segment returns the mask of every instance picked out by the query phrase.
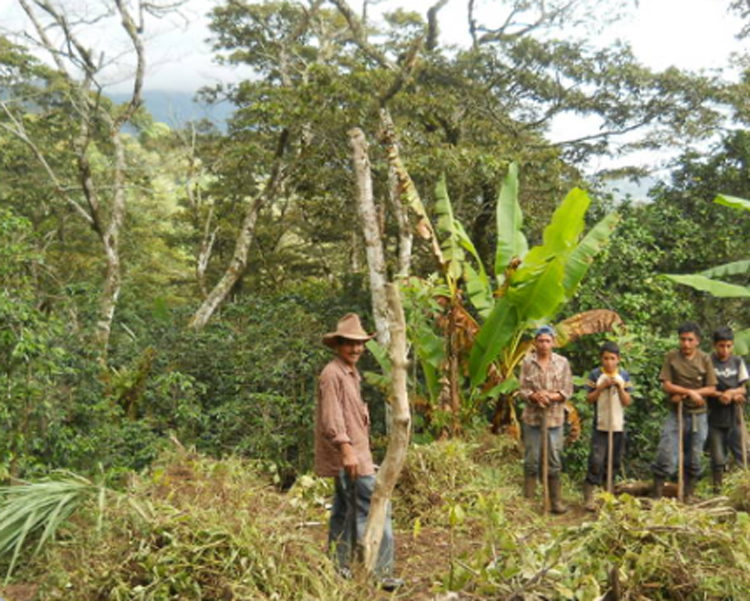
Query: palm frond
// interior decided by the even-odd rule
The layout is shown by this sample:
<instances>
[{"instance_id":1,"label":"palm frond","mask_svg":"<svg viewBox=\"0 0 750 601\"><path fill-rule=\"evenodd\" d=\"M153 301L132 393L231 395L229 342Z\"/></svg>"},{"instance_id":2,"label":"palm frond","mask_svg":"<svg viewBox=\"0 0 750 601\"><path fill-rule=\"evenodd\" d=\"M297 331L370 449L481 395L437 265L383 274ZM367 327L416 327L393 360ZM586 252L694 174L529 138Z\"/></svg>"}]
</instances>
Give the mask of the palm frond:
<instances>
[{"instance_id":1,"label":"palm frond","mask_svg":"<svg viewBox=\"0 0 750 601\"><path fill-rule=\"evenodd\" d=\"M61 524L78 508L87 500L98 493L101 510L104 500L104 488L96 485L87 479L71 473L65 472L43 481L10 486L0 487L0 555L12 554L5 580L6 584L17 563L21 551L25 543L32 535L41 532L34 553L38 552L45 543L53 538Z\"/></svg>"}]
</instances>

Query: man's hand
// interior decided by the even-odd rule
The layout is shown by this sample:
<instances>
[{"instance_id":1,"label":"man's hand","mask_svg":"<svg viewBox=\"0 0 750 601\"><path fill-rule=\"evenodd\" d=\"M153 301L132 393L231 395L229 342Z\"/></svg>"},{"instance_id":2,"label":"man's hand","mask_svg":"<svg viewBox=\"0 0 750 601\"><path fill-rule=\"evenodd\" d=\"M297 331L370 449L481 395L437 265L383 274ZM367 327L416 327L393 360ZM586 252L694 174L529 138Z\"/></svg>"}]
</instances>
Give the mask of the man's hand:
<instances>
[{"instance_id":1,"label":"man's hand","mask_svg":"<svg viewBox=\"0 0 750 601\"><path fill-rule=\"evenodd\" d=\"M531 400L538 405L546 408L549 404L549 400L545 391L535 391L530 397Z\"/></svg>"},{"instance_id":2,"label":"man's hand","mask_svg":"<svg viewBox=\"0 0 750 601\"><path fill-rule=\"evenodd\" d=\"M686 395L678 394L671 394L669 398L671 402L677 404L685 400Z\"/></svg>"},{"instance_id":3,"label":"man's hand","mask_svg":"<svg viewBox=\"0 0 750 601\"><path fill-rule=\"evenodd\" d=\"M701 407L705 405L705 401L701 395L697 391L693 390L689 390L688 395L693 402L695 407Z\"/></svg>"},{"instance_id":4,"label":"man's hand","mask_svg":"<svg viewBox=\"0 0 750 601\"><path fill-rule=\"evenodd\" d=\"M726 392L722 392L719 397L719 400L722 404L727 405L731 403L733 399L732 400L732 395L731 395Z\"/></svg>"},{"instance_id":5,"label":"man's hand","mask_svg":"<svg viewBox=\"0 0 750 601\"><path fill-rule=\"evenodd\" d=\"M342 461L344 469L351 478L356 478L358 474L358 462L351 444L347 443L343 443L340 448L342 455Z\"/></svg>"}]
</instances>

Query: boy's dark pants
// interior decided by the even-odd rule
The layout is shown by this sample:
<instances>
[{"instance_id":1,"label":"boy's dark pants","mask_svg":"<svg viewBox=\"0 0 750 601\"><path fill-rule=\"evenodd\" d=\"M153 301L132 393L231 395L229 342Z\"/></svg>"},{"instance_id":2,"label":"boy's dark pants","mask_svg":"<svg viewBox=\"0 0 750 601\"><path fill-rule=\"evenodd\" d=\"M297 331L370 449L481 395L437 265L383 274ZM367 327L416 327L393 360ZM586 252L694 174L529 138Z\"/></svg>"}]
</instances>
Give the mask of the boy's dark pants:
<instances>
[{"instance_id":1,"label":"boy's dark pants","mask_svg":"<svg viewBox=\"0 0 750 601\"><path fill-rule=\"evenodd\" d=\"M592 433L587 475L584 482L596 486L601 486L606 479L606 475L608 455L608 432L595 429ZM613 460L613 478L620 470L621 463L624 447L624 432L613 432L613 445L614 449Z\"/></svg>"}]
</instances>

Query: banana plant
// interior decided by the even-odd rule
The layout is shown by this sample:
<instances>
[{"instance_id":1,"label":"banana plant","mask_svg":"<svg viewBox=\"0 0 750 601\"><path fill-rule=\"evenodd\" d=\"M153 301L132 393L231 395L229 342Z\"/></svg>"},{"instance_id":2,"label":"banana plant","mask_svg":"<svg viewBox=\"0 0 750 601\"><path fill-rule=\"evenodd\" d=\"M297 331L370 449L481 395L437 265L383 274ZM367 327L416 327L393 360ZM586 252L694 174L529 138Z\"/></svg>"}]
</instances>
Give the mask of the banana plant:
<instances>
[{"instance_id":1,"label":"banana plant","mask_svg":"<svg viewBox=\"0 0 750 601\"><path fill-rule=\"evenodd\" d=\"M743 259L721 265L693 274L661 274L665 277L679 284L688 286L700 291L706 292L717 298L750 298L750 287L724 281L724 278L735 276L747 276L750 272L750 259ZM714 203L738 210L750 211L750 200L732 196L719 194L714 199ZM735 349L738 354L750 354L750 327L735 333Z\"/></svg>"},{"instance_id":2,"label":"banana plant","mask_svg":"<svg viewBox=\"0 0 750 601\"><path fill-rule=\"evenodd\" d=\"M488 274L476 249L462 225L454 218L444 178L435 187L437 227L432 230L432 248L438 247L441 281L422 281L423 288L432 290L440 305L429 309L440 329L440 335L414 311L409 321L418 325L412 328L411 339L424 373L430 397L440 408L453 414L452 432L458 430L459 412L472 413L482 399L510 393L517 387L513 372L528 349L529 340L524 336L537 322L551 320L563 304L572 297L595 256L607 242L618 220L617 214L610 214L597 224L581 240L586 212L590 203L588 195L580 189L572 190L557 209L544 232L542 244L530 249L522 230L523 216L518 198L518 168L511 164L498 196L496 214L496 248L493 276ZM582 334L609 329L621 320L614 312L603 310L580 315L560 325L563 340L571 340ZM426 215L421 205L411 204L422 224ZM466 376L470 382L467 391L459 383ZM473 306L478 322L465 304L464 298ZM413 277L409 284L412 290L420 288ZM516 421L511 403L509 421Z\"/></svg>"}]
</instances>

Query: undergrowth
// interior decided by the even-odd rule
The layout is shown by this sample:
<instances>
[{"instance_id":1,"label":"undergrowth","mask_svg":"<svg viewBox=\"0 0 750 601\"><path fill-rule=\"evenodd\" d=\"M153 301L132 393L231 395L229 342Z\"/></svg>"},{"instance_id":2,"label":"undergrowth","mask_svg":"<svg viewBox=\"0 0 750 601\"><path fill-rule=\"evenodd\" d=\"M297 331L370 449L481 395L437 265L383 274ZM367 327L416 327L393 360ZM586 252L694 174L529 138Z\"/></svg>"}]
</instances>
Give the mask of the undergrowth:
<instances>
[{"instance_id":1,"label":"undergrowth","mask_svg":"<svg viewBox=\"0 0 750 601\"><path fill-rule=\"evenodd\" d=\"M750 598L750 519L747 514L750 475L738 471L726 479L726 496L688 507L669 500L656 502L603 494L600 514L569 513L564 519L540 517L537 506L519 497L520 463L514 444L497 437L468 442L455 440L412 446L394 501L398 537L412 556L397 559L405 577L419 575L394 599L429 600L442 591L455 590L465 599L595 601L617 589L619 600L740 601ZM164 456L145 474L132 476L120 492L80 483L96 494L76 496L77 508L64 508L68 521L57 520L55 539L43 527L27 533L14 578L20 583L39 582L34 601L76 600L81 601L235 601L380 599L386 597L361 580L341 580L324 552L330 481L309 475L298 478L294 486L283 494L274 483L274 471L265 464L232 458L215 461L179 448ZM31 554L41 538L48 539L38 556ZM30 485L27 493L44 496L44 489ZM24 491L12 497L18 508ZM26 523L14 514L15 524ZM12 553L5 552L6 568Z\"/></svg>"}]
</instances>

